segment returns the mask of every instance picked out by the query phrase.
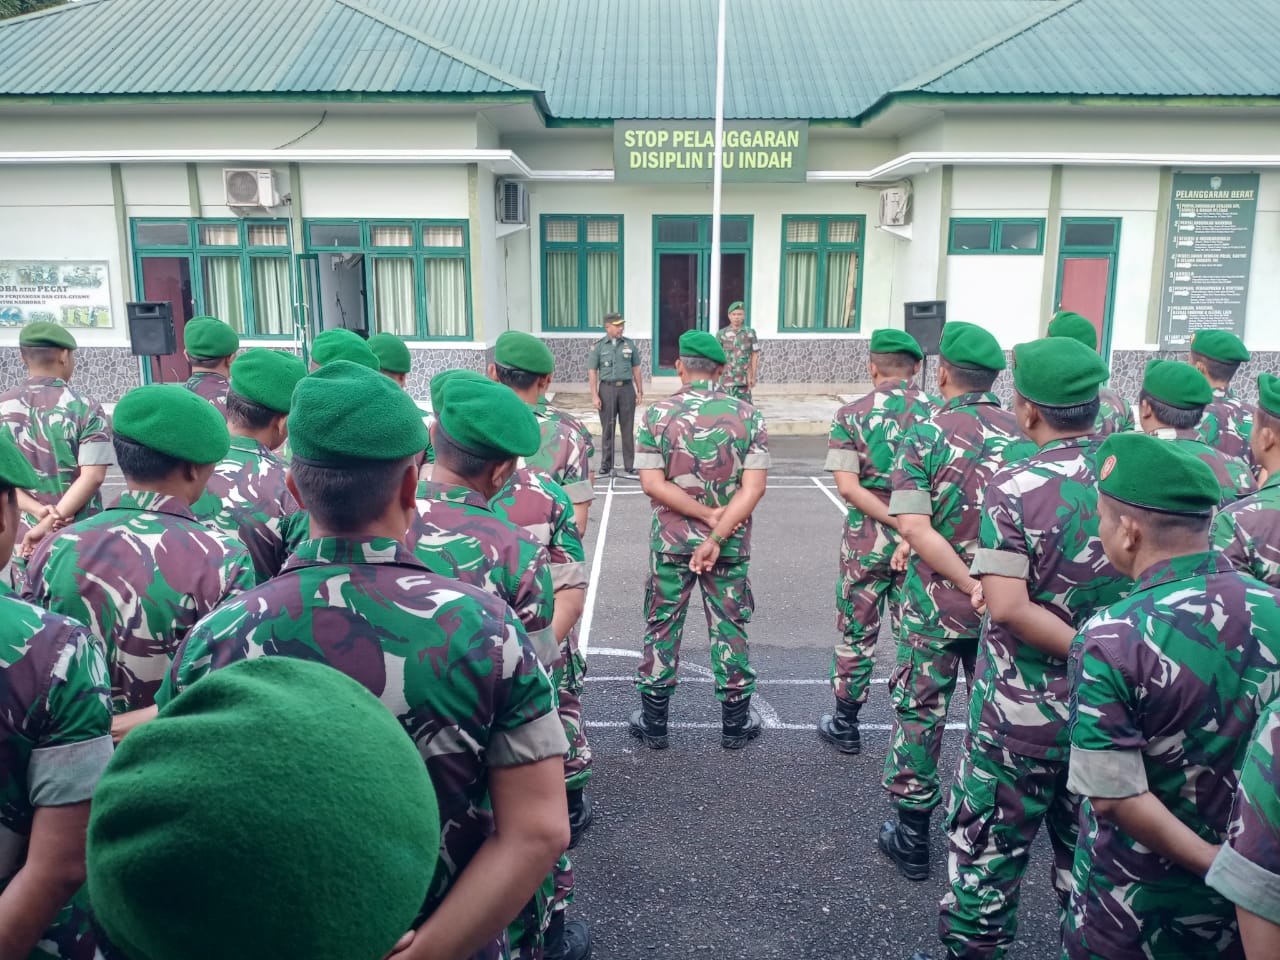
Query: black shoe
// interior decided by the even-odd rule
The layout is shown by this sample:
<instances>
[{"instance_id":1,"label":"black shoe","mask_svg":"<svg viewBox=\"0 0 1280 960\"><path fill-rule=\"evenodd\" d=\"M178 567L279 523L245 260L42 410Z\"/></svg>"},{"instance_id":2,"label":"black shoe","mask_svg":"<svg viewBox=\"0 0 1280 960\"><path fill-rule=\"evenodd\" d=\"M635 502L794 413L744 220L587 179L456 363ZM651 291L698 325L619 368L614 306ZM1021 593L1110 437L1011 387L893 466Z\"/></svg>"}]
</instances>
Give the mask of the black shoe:
<instances>
[{"instance_id":1,"label":"black shoe","mask_svg":"<svg viewBox=\"0 0 1280 960\"><path fill-rule=\"evenodd\" d=\"M566 921L564 910L553 912L549 927L544 936L544 960L586 960L591 954L590 926L584 921L578 920Z\"/></svg>"},{"instance_id":2,"label":"black shoe","mask_svg":"<svg viewBox=\"0 0 1280 960\"><path fill-rule=\"evenodd\" d=\"M590 825L593 819L593 804L582 788L567 790L569 820L571 831L570 849L576 846L582 835Z\"/></svg>"},{"instance_id":3,"label":"black shoe","mask_svg":"<svg viewBox=\"0 0 1280 960\"><path fill-rule=\"evenodd\" d=\"M633 469L627 468L616 472L615 475L622 478L630 480L639 480L638 474Z\"/></svg>"},{"instance_id":4,"label":"black shoe","mask_svg":"<svg viewBox=\"0 0 1280 960\"><path fill-rule=\"evenodd\" d=\"M659 750L668 748L667 721L669 696L641 693L641 709L633 712L630 718L630 733L642 739L645 745L654 750Z\"/></svg>"},{"instance_id":5,"label":"black shoe","mask_svg":"<svg viewBox=\"0 0 1280 960\"><path fill-rule=\"evenodd\" d=\"M929 858L928 839L931 810L918 811L899 808L897 822L889 821L884 823L878 838L878 846L896 865L903 876L914 881L921 881L929 878Z\"/></svg>"},{"instance_id":6,"label":"black shoe","mask_svg":"<svg viewBox=\"0 0 1280 960\"><path fill-rule=\"evenodd\" d=\"M849 702L837 698L835 715L822 715L817 727L820 737L835 746L842 754L859 754L861 749L861 738L857 719L862 704Z\"/></svg>"},{"instance_id":7,"label":"black shoe","mask_svg":"<svg viewBox=\"0 0 1280 960\"><path fill-rule=\"evenodd\" d=\"M759 736L762 729L762 723L759 713L750 708L750 695L733 702L722 702L722 747L726 749L741 749L751 740Z\"/></svg>"},{"instance_id":8,"label":"black shoe","mask_svg":"<svg viewBox=\"0 0 1280 960\"><path fill-rule=\"evenodd\" d=\"M917 951L912 955L911 960L936 960L933 956L922 951Z\"/></svg>"}]
</instances>

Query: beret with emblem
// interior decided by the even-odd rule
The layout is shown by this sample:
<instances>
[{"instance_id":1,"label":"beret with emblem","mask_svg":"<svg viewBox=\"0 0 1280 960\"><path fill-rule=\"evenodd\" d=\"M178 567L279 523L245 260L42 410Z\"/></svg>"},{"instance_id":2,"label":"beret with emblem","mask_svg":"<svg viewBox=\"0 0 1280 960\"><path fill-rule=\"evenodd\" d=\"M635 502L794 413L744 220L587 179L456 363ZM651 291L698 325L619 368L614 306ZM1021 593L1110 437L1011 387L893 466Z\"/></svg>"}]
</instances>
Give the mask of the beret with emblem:
<instances>
[{"instance_id":1,"label":"beret with emblem","mask_svg":"<svg viewBox=\"0 0 1280 960\"><path fill-rule=\"evenodd\" d=\"M486 379L479 381L468 378L453 377L446 383L441 393L442 405L437 414L439 425L456 444L471 453L493 460L532 456L541 446L540 428L531 407L506 386Z\"/></svg>"},{"instance_id":2,"label":"beret with emblem","mask_svg":"<svg viewBox=\"0 0 1280 960\"><path fill-rule=\"evenodd\" d=\"M316 463L339 464L350 461L376 461L395 460L415 456L427 448L428 436L420 411L407 392L377 370L348 360L332 360L297 383L288 420L290 442L295 457Z\"/></svg>"},{"instance_id":3,"label":"beret with emblem","mask_svg":"<svg viewBox=\"0 0 1280 960\"><path fill-rule=\"evenodd\" d=\"M1200 330L1193 334L1189 350L1205 357L1226 363L1237 363L1249 361L1251 355L1242 340L1229 330Z\"/></svg>"},{"instance_id":4,"label":"beret with emblem","mask_svg":"<svg viewBox=\"0 0 1280 960\"><path fill-rule=\"evenodd\" d=\"M1271 374L1263 373L1258 376L1259 406L1266 412L1276 417L1280 417L1280 378Z\"/></svg>"},{"instance_id":5,"label":"beret with emblem","mask_svg":"<svg viewBox=\"0 0 1280 960\"><path fill-rule=\"evenodd\" d=\"M177 384L152 384L135 388L124 395L115 408L112 418L113 434L179 460L197 464L217 463L225 457L230 447L230 438L225 419L221 412L208 400Z\"/></svg>"},{"instance_id":6,"label":"beret with emblem","mask_svg":"<svg viewBox=\"0 0 1280 960\"><path fill-rule=\"evenodd\" d=\"M918 342L913 336L902 330L884 328L872 331L869 347L870 353L897 353L908 354L918 360L922 360L924 356L923 351Z\"/></svg>"},{"instance_id":7,"label":"beret with emblem","mask_svg":"<svg viewBox=\"0 0 1280 960\"><path fill-rule=\"evenodd\" d=\"M11 433L5 428L0 428L0 486L26 490L32 489L37 486L39 480L34 470L23 455Z\"/></svg>"},{"instance_id":8,"label":"beret with emblem","mask_svg":"<svg viewBox=\"0 0 1280 960\"><path fill-rule=\"evenodd\" d=\"M183 328L184 349L189 357L209 359L226 357L235 353L239 348L239 336L229 324L209 316L200 316L189 321Z\"/></svg>"},{"instance_id":9,"label":"beret with emblem","mask_svg":"<svg viewBox=\"0 0 1280 960\"><path fill-rule=\"evenodd\" d=\"M523 331L509 330L499 335L495 343L495 362L500 365L543 376L553 373L555 364L554 357L544 341L533 335Z\"/></svg>"},{"instance_id":10,"label":"beret with emblem","mask_svg":"<svg viewBox=\"0 0 1280 960\"><path fill-rule=\"evenodd\" d=\"M24 325L19 335L19 346L50 347L73 350L77 348L77 342L69 331L55 323L45 322L35 322Z\"/></svg>"},{"instance_id":11,"label":"beret with emblem","mask_svg":"<svg viewBox=\"0 0 1280 960\"><path fill-rule=\"evenodd\" d=\"M1213 400L1212 387L1201 372L1189 364L1183 362L1154 358L1146 364L1142 386L1144 391L1158 400L1180 409L1192 409L1206 405Z\"/></svg>"},{"instance_id":12,"label":"beret with emblem","mask_svg":"<svg viewBox=\"0 0 1280 960\"><path fill-rule=\"evenodd\" d=\"M383 332L370 337L367 344L377 358L381 370L399 374L406 374L411 371L412 359L409 349L403 340L391 333Z\"/></svg>"},{"instance_id":13,"label":"beret with emblem","mask_svg":"<svg viewBox=\"0 0 1280 960\"><path fill-rule=\"evenodd\" d=\"M1013 380L1017 392L1034 403L1054 407L1066 407L1089 403L1098 396L1098 388L1109 377L1109 370L1096 351L1075 339L1066 337L1052 337L1017 345L1013 351Z\"/></svg>"},{"instance_id":14,"label":"beret with emblem","mask_svg":"<svg viewBox=\"0 0 1280 960\"><path fill-rule=\"evenodd\" d=\"M716 337L705 331L697 330L690 330L681 335L678 342L678 352L680 356L697 356L709 359L718 364L723 364L727 361L723 348Z\"/></svg>"},{"instance_id":15,"label":"beret with emblem","mask_svg":"<svg viewBox=\"0 0 1280 960\"><path fill-rule=\"evenodd\" d=\"M379 361L366 341L353 331L343 328L334 328L322 332L314 339L311 349L311 358L318 367L339 359L354 362L373 370L380 371Z\"/></svg>"},{"instance_id":16,"label":"beret with emblem","mask_svg":"<svg viewBox=\"0 0 1280 960\"><path fill-rule=\"evenodd\" d=\"M1063 310L1058 312L1048 325L1047 333L1050 338L1071 338L1083 344L1090 349L1096 351L1098 343L1098 336L1096 328L1088 319L1076 312Z\"/></svg>"},{"instance_id":17,"label":"beret with emblem","mask_svg":"<svg viewBox=\"0 0 1280 960\"><path fill-rule=\"evenodd\" d=\"M731 303L730 304L727 309L727 313L731 313L737 310L744 310L744 302L739 300Z\"/></svg>"},{"instance_id":18,"label":"beret with emblem","mask_svg":"<svg viewBox=\"0 0 1280 960\"><path fill-rule=\"evenodd\" d=\"M1101 446L1098 455L1100 492L1119 501L1138 507L1172 514L1209 515L1220 503L1222 491L1211 467L1177 442L1160 439L1143 433L1126 432L1110 434Z\"/></svg>"},{"instance_id":19,"label":"beret with emblem","mask_svg":"<svg viewBox=\"0 0 1280 960\"><path fill-rule=\"evenodd\" d=\"M474 370L462 369L452 369L436 374L431 379L429 389L432 410L438 414L443 405L443 392L446 386L453 380L465 380L471 382L490 382L488 377Z\"/></svg>"},{"instance_id":20,"label":"beret with emblem","mask_svg":"<svg viewBox=\"0 0 1280 960\"><path fill-rule=\"evenodd\" d=\"M974 324L957 321L945 323L939 349L942 357L949 362L959 366L998 371L1004 370L1007 366L1007 360L996 338L988 331Z\"/></svg>"},{"instance_id":21,"label":"beret with emblem","mask_svg":"<svg viewBox=\"0 0 1280 960\"><path fill-rule=\"evenodd\" d=\"M296 386L307 374L306 365L296 356L285 352L263 348L252 348L237 356L230 366L230 389L245 399L279 413L288 413L291 408L291 399Z\"/></svg>"}]
</instances>

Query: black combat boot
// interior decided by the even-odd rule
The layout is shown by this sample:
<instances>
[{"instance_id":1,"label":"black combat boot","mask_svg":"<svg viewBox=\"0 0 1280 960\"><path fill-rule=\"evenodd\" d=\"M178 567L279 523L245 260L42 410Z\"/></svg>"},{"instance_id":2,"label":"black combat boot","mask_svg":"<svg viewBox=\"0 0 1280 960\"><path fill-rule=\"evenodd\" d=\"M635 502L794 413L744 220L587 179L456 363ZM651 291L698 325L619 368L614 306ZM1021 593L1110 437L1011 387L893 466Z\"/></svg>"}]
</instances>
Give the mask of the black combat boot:
<instances>
[{"instance_id":1,"label":"black combat boot","mask_svg":"<svg viewBox=\"0 0 1280 960\"><path fill-rule=\"evenodd\" d=\"M928 839L931 810L920 811L898 808L898 822L888 821L883 824L878 839L880 849L893 860L904 877L914 881L926 880L929 876L929 848Z\"/></svg>"},{"instance_id":2,"label":"black combat boot","mask_svg":"<svg viewBox=\"0 0 1280 960\"><path fill-rule=\"evenodd\" d=\"M630 718L630 731L632 735L641 738L645 745L654 750L659 750L668 748L667 721L669 696L641 693L641 709L633 712Z\"/></svg>"},{"instance_id":3,"label":"black combat boot","mask_svg":"<svg viewBox=\"0 0 1280 960\"><path fill-rule=\"evenodd\" d=\"M569 848L575 847L581 838L581 836L590 825L593 819L593 805L583 788L567 790L568 809L571 832L571 837Z\"/></svg>"},{"instance_id":4,"label":"black combat boot","mask_svg":"<svg viewBox=\"0 0 1280 960\"><path fill-rule=\"evenodd\" d=\"M544 960L586 960L591 954L590 928L585 921L578 920L566 921L566 911L562 910L553 913L547 930L544 935Z\"/></svg>"},{"instance_id":5,"label":"black combat boot","mask_svg":"<svg viewBox=\"0 0 1280 960\"><path fill-rule=\"evenodd\" d=\"M762 729L762 722L758 713L750 708L750 695L733 702L722 702L722 747L726 749L741 749L751 740L759 736Z\"/></svg>"},{"instance_id":6,"label":"black combat boot","mask_svg":"<svg viewBox=\"0 0 1280 960\"><path fill-rule=\"evenodd\" d=\"M858 724L858 716L862 704L847 701L837 698L835 715L822 715L818 725L818 731L821 738L835 746L842 754L859 754L861 749L861 739Z\"/></svg>"}]
</instances>

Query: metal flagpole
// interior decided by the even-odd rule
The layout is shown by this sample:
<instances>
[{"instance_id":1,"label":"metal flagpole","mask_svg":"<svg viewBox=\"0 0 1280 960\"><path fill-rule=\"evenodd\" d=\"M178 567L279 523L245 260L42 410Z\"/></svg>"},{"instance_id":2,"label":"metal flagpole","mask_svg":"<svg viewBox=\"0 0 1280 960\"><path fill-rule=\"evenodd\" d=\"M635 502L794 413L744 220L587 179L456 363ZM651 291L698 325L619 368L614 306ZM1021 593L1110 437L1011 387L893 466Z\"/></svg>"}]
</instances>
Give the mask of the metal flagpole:
<instances>
[{"instance_id":1,"label":"metal flagpole","mask_svg":"<svg viewBox=\"0 0 1280 960\"><path fill-rule=\"evenodd\" d=\"M714 335L720 326L721 234L722 167L723 147L725 66L726 48L726 0L719 0L717 35L713 173L712 226L708 328Z\"/></svg>"}]
</instances>

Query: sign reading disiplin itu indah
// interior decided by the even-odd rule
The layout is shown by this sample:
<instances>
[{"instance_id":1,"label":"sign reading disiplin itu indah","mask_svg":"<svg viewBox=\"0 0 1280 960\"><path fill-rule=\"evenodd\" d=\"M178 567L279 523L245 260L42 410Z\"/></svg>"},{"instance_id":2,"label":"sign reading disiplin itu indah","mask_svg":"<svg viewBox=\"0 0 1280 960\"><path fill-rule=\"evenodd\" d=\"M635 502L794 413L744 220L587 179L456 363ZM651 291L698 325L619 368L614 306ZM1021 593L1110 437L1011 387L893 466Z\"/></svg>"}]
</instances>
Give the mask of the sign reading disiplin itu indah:
<instances>
[{"instance_id":1,"label":"sign reading disiplin itu indah","mask_svg":"<svg viewBox=\"0 0 1280 960\"><path fill-rule=\"evenodd\" d=\"M614 172L616 181L643 182L710 182L714 178L714 127L711 121L614 121ZM737 121L725 123L722 159L724 182L804 181L807 169L808 125L806 121Z\"/></svg>"}]
</instances>

